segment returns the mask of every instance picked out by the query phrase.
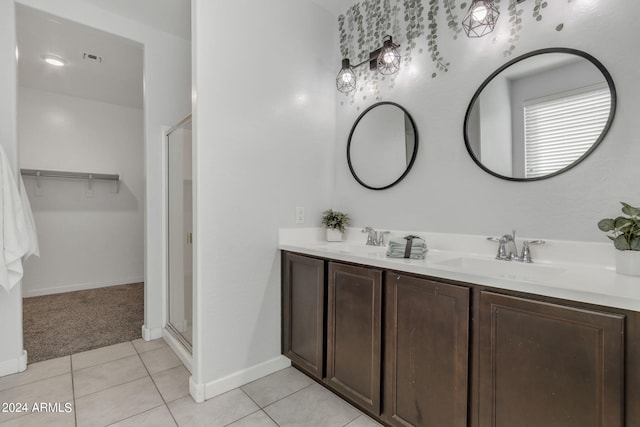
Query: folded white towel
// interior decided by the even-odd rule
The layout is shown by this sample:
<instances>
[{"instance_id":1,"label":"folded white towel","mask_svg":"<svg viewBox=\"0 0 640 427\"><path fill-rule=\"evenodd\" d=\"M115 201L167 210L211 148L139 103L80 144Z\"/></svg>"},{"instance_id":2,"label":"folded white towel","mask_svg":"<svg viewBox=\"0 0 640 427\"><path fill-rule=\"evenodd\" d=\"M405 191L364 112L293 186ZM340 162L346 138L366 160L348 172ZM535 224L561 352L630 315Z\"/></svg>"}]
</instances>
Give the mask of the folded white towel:
<instances>
[{"instance_id":1,"label":"folded white towel","mask_svg":"<svg viewBox=\"0 0 640 427\"><path fill-rule=\"evenodd\" d=\"M395 247L399 246L401 247L405 247L408 241L408 240L401 237L394 237L390 239L389 244L390 247ZM420 238L414 238L412 241L412 247L425 247L426 249L426 243L424 239Z\"/></svg>"}]
</instances>

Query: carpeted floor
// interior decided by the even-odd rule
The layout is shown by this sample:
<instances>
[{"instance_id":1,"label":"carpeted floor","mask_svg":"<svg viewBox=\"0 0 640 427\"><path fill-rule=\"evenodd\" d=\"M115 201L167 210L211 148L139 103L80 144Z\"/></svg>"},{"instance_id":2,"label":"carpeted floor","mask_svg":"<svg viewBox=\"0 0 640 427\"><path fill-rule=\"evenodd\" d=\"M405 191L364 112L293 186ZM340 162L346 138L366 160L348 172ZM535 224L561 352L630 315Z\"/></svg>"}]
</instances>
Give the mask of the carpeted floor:
<instances>
[{"instance_id":1,"label":"carpeted floor","mask_svg":"<svg viewBox=\"0 0 640 427\"><path fill-rule=\"evenodd\" d=\"M136 283L125 285L27 298L23 299L24 335L24 346L28 356L28 364L136 339L141 337L141 327L144 322L144 283Z\"/></svg>"}]
</instances>

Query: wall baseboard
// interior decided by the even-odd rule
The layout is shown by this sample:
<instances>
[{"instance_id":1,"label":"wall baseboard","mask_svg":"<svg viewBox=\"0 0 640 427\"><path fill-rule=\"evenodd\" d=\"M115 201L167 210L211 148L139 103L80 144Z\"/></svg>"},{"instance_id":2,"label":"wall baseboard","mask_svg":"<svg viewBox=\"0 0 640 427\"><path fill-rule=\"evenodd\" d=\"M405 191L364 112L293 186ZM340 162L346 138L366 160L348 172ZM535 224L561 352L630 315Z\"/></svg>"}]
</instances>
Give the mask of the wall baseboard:
<instances>
[{"instance_id":1,"label":"wall baseboard","mask_svg":"<svg viewBox=\"0 0 640 427\"><path fill-rule=\"evenodd\" d=\"M199 403L239 387L270 374L291 366L291 361L287 358L283 356L278 356L272 359L236 372L222 378L203 384L195 383L192 376L189 382L189 387L190 393L194 400Z\"/></svg>"},{"instance_id":2,"label":"wall baseboard","mask_svg":"<svg viewBox=\"0 0 640 427\"><path fill-rule=\"evenodd\" d=\"M144 282L144 276L140 276L142 277L126 278L109 281L93 282L59 286L48 288L35 289L29 290L25 288L23 283L23 296L24 298L62 293L106 287L137 283Z\"/></svg>"},{"instance_id":3,"label":"wall baseboard","mask_svg":"<svg viewBox=\"0 0 640 427\"><path fill-rule=\"evenodd\" d=\"M0 362L0 377L24 371L27 367L27 353L24 349L19 357L2 362Z\"/></svg>"},{"instance_id":4,"label":"wall baseboard","mask_svg":"<svg viewBox=\"0 0 640 427\"><path fill-rule=\"evenodd\" d=\"M145 325L143 325L142 328L142 336L143 340L148 341L154 340L155 339L162 338L163 334L163 328L149 328Z\"/></svg>"}]
</instances>

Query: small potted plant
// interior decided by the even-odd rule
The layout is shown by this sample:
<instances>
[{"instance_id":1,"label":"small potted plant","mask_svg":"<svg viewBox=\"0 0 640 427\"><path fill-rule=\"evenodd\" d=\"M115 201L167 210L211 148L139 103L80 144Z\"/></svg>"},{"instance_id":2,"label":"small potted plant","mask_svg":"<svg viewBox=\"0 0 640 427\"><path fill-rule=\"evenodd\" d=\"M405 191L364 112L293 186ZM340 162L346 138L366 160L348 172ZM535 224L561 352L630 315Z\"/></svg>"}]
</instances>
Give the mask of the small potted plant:
<instances>
[{"instance_id":1,"label":"small potted plant","mask_svg":"<svg viewBox=\"0 0 640 427\"><path fill-rule=\"evenodd\" d=\"M614 219L606 218L598 222L598 228L605 232L612 233L608 237L612 240L616 249L616 271L620 273L629 275L640 276L640 208L630 206L629 204L622 202L622 212L627 216L620 216Z\"/></svg>"},{"instance_id":2,"label":"small potted plant","mask_svg":"<svg viewBox=\"0 0 640 427\"><path fill-rule=\"evenodd\" d=\"M347 214L330 209L322 212L322 223L326 228L326 241L341 241L343 234L345 230L345 226L349 224L350 219L348 214Z\"/></svg>"}]
</instances>

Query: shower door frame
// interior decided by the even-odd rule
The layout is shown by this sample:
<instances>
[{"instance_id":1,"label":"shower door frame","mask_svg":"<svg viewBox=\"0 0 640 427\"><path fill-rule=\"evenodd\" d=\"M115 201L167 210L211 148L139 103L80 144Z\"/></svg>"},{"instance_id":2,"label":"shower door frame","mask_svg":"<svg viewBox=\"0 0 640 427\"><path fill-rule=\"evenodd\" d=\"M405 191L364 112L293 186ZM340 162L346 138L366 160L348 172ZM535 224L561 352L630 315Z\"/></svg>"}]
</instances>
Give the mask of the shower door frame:
<instances>
[{"instance_id":1,"label":"shower door frame","mask_svg":"<svg viewBox=\"0 0 640 427\"><path fill-rule=\"evenodd\" d=\"M166 300L165 311L166 315L164 328L190 353L193 354L193 346L171 322L171 299L170 295L171 277L171 260L170 262L171 250L170 227L171 225L169 207L170 200L169 193L170 183L169 185L170 176L170 151L169 146L171 134L182 127L186 123L192 120L192 114L189 114L179 122L164 132L166 164L166 205L165 203L166 215L166 277L167 277L165 290ZM193 308L193 289L192 292L192 304L191 327L193 328L194 323ZM193 177L193 169L191 173Z\"/></svg>"}]
</instances>

